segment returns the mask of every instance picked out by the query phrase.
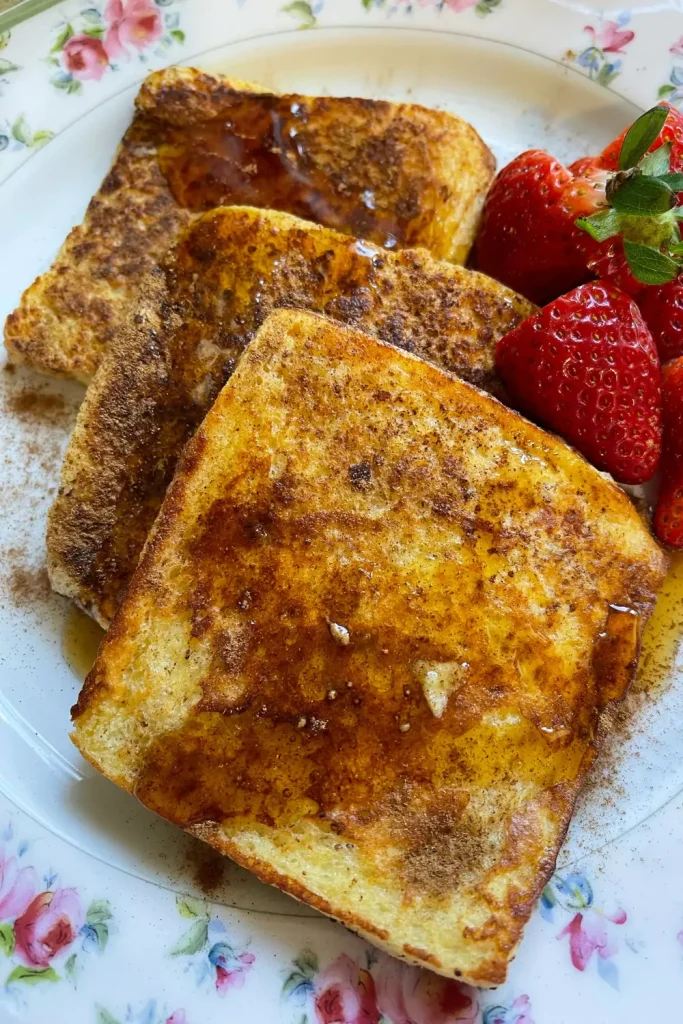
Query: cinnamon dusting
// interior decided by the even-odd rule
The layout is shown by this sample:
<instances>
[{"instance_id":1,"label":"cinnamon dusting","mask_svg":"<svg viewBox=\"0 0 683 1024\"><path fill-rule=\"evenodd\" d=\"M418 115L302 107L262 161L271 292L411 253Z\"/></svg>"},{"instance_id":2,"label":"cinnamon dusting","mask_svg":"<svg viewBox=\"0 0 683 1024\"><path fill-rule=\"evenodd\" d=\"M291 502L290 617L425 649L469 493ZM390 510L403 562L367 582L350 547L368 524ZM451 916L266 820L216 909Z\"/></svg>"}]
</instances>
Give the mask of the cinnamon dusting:
<instances>
[{"instance_id":1,"label":"cinnamon dusting","mask_svg":"<svg viewBox=\"0 0 683 1024\"><path fill-rule=\"evenodd\" d=\"M187 852L185 864L191 874L194 884L208 897L214 896L225 883L226 870L228 863L227 859L211 847L196 839L191 845Z\"/></svg>"}]
</instances>

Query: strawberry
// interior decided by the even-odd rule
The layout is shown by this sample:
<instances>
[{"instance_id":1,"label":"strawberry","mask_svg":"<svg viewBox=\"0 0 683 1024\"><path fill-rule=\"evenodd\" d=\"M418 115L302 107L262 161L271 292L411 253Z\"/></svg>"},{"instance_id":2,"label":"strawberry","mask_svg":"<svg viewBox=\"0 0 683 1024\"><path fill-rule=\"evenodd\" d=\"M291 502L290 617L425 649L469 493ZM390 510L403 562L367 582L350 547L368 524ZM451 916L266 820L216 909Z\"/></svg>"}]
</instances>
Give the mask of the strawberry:
<instances>
[{"instance_id":1,"label":"strawberry","mask_svg":"<svg viewBox=\"0 0 683 1024\"><path fill-rule=\"evenodd\" d=\"M633 295L639 294L646 285L661 285L673 280L679 272L683 249L680 238L678 207L683 197L683 115L669 104L661 104L643 114L593 162L593 166L607 169L605 192L606 206L587 216L581 208L576 224L589 235L583 247L588 268L597 276L609 278ZM590 157L573 164L576 173L591 166Z\"/></svg>"},{"instance_id":2,"label":"strawberry","mask_svg":"<svg viewBox=\"0 0 683 1024\"><path fill-rule=\"evenodd\" d=\"M667 109L668 115L660 132L649 148L648 152L654 152L662 146L668 143L671 147L671 155L669 168L670 172L683 172L683 114L669 103L663 101L658 105ZM606 169L616 171L619 166L619 158L624 140L630 129L625 129L620 136L606 147L598 159Z\"/></svg>"},{"instance_id":3,"label":"strawberry","mask_svg":"<svg viewBox=\"0 0 683 1024\"><path fill-rule=\"evenodd\" d=\"M674 547L683 547L683 357L666 365L662 372L662 406L663 430L662 481L654 518L654 528L657 535L662 541Z\"/></svg>"},{"instance_id":4,"label":"strawberry","mask_svg":"<svg viewBox=\"0 0 683 1024\"><path fill-rule=\"evenodd\" d=\"M597 241L587 236L581 245L587 267L595 277L610 281L621 290L635 297L646 290L647 286L633 275L626 255L622 238L618 237L610 238L603 241Z\"/></svg>"},{"instance_id":5,"label":"strawberry","mask_svg":"<svg viewBox=\"0 0 683 1024\"><path fill-rule=\"evenodd\" d=\"M584 236L559 204L566 188L572 181L572 176L562 164L541 150L530 150L522 154L505 167L496 178L486 200L477 242L476 264L481 269L541 305L585 280L590 276L579 248Z\"/></svg>"},{"instance_id":6,"label":"strawberry","mask_svg":"<svg viewBox=\"0 0 683 1024\"><path fill-rule=\"evenodd\" d=\"M560 207L571 221L581 223L600 211L608 211L606 188L610 172L604 168L600 158L584 157L574 162L569 169L573 176L572 181L566 186L560 201ZM618 287L632 295L638 294L646 286L633 276L625 254L622 239L617 235L600 242L586 232L575 241L591 277L609 279Z\"/></svg>"},{"instance_id":7,"label":"strawberry","mask_svg":"<svg viewBox=\"0 0 683 1024\"><path fill-rule=\"evenodd\" d=\"M513 401L519 408L563 436L600 469L609 471L618 481L632 484L647 481L657 470L661 446L661 405L659 360L653 340L634 301L610 283L598 281L584 284L537 312L498 342L495 365Z\"/></svg>"},{"instance_id":8,"label":"strawberry","mask_svg":"<svg viewBox=\"0 0 683 1024\"><path fill-rule=\"evenodd\" d=\"M668 105L658 105L645 113L599 157L584 157L574 162L569 169L541 150L526 151L499 173L486 200L476 250L477 267L537 302L544 303L592 277L612 280L619 288L637 296L646 285L662 285L674 279L683 263L683 246L678 225L678 202L683 193L683 115Z\"/></svg>"},{"instance_id":9,"label":"strawberry","mask_svg":"<svg viewBox=\"0 0 683 1024\"><path fill-rule=\"evenodd\" d=\"M586 156L578 159L568 166L568 171L575 177L583 177L590 174L596 170L607 171L608 169L604 164L601 156Z\"/></svg>"},{"instance_id":10,"label":"strawberry","mask_svg":"<svg viewBox=\"0 0 683 1024\"><path fill-rule=\"evenodd\" d=\"M662 363L683 356L683 280L680 276L673 281L658 287L646 287L638 297L637 302L654 340Z\"/></svg>"}]
</instances>

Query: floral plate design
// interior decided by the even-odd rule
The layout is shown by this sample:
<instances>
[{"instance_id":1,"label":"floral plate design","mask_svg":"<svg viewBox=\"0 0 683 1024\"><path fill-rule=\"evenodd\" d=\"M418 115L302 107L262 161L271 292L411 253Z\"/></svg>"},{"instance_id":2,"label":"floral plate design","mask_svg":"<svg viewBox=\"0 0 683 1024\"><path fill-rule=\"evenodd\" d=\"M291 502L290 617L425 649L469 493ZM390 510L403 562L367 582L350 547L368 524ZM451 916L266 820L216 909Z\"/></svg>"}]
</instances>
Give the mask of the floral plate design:
<instances>
[{"instance_id":1,"label":"floral plate design","mask_svg":"<svg viewBox=\"0 0 683 1024\"><path fill-rule=\"evenodd\" d=\"M39 567L0 575L0 746L0 1024L219 1024L456 1024L636 1024L683 1019L683 897L679 880L683 832L683 795L669 792L618 834L599 835L563 862L544 892L504 986L486 993L394 961L324 918L283 899L271 905L236 872L220 893L195 865L174 860L172 829L153 834L160 853L151 867L144 840L132 847L131 831L158 828L109 789L87 800L92 779L53 737L66 737L69 692L52 712L50 664L63 666L59 631L45 642L40 672L32 672L28 633L51 612L63 624L69 613L41 590L42 515L79 394L69 386L36 384L28 375L4 384L0 428L21 408L16 397L38 387L47 404L16 461L18 506L27 510L9 541L0 535L0 562L6 565L25 542ZM273 81L322 91L334 88L334 61L385 51L381 72L368 67L348 88L405 98L420 86L433 45L434 61L449 63L443 40L478 55L481 88L496 79L505 60L577 93L577 109L625 118L629 103L647 107L662 97L683 108L683 12L656 4L553 3L548 0L79 0L66 0L5 31L0 14L0 251L6 263L0 278L0 317L15 305L18 291L48 264L58 235L79 219L126 123L135 86L150 70L177 61L215 68L249 68L251 56ZM572 117L551 124L531 86L515 139L571 146ZM40 802L45 766L64 777L77 795L63 813L72 831L50 824L50 793ZM43 724L40 699L21 707L13 689L16 673L47 696ZM42 729L47 740L39 747L42 767L24 771L21 751ZM67 191L80 165L85 125L95 141L86 158L92 178ZM90 818L104 837L102 849L92 850L84 824ZM477 99L462 92L462 112L477 123ZM26 246L14 246L20 222L29 223ZM45 493L32 521L30 487ZM15 591L21 573L29 607L18 605ZM54 194L32 187L54 176ZM23 443L10 425L6 448ZM615 797L627 803L639 795L636 787ZM500 137L499 156L515 144ZM436 85L424 102L441 102ZM44 466L47 450L55 451L55 465ZM106 791L112 809L98 806ZM524 71L515 86L525 95Z\"/></svg>"}]
</instances>

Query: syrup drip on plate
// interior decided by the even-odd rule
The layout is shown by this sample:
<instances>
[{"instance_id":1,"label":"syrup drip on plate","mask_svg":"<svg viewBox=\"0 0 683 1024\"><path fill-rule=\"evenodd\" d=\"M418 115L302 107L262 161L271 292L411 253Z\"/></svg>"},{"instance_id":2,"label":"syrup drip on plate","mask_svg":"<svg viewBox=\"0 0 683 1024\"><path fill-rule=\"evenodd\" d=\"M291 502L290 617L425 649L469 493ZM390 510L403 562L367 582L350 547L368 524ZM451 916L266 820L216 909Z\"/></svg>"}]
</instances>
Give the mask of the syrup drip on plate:
<instances>
[{"instance_id":1,"label":"syrup drip on plate","mask_svg":"<svg viewBox=\"0 0 683 1024\"><path fill-rule=\"evenodd\" d=\"M71 606L65 624L62 643L62 650L65 660L74 674L79 680L83 680L94 663L100 643L106 633L94 620L75 606Z\"/></svg>"},{"instance_id":2,"label":"syrup drip on plate","mask_svg":"<svg viewBox=\"0 0 683 1024\"><path fill-rule=\"evenodd\" d=\"M638 691L656 691L667 687L672 682L672 671L683 635L683 552L676 552L671 555L671 565L659 595L654 611L644 630L640 665L634 688Z\"/></svg>"}]
</instances>

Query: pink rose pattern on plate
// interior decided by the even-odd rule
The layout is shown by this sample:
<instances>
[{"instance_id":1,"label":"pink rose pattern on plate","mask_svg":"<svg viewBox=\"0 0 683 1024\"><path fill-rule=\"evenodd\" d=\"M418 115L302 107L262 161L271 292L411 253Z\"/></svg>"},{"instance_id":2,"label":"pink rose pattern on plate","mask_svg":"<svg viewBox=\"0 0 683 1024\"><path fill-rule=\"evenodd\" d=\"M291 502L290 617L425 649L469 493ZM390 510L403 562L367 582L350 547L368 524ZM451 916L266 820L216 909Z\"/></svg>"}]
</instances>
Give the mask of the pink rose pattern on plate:
<instances>
[{"instance_id":1,"label":"pink rose pattern on plate","mask_svg":"<svg viewBox=\"0 0 683 1024\"><path fill-rule=\"evenodd\" d=\"M587 71L590 78L604 86L609 86L621 72L622 64L621 57L627 53L627 48L635 38L635 33L628 26L631 19L631 12L623 12L614 19L603 19L596 25L586 25L584 29L590 40L589 45L577 54L572 51L567 52L568 58Z\"/></svg>"},{"instance_id":2,"label":"pink rose pattern on plate","mask_svg":"<svg viewBox=\"0 0 683 1024\"><path fill-rule=\"evenodd\" d=\"M77 17L62 23L46 62L55 69L50 80L54 86L70 94L81 92L85 80L100 80L107 72L136 57L145 62L149 51L162 58L174 44L184 43L185 33L179 28L180 20L179 12L172 10L175 0L166 3L161 0L107 0L105 5L84 8Z\"/></svg>"},{"instance_id":3,"label":"pink rose pattern on plate","mask_svg":"<svg viewBox=\"0 0 683 1024\"><path fill-rule=\"evenodd\" d=\"M369 948L363 963L343 953L324 968L320 969L317 953L305 948L292 963L292 967L283 984L282 997L304 1011L305 1019L320 1024L534 1024L528 996L520 996L508 1007L492 1005L485 1009L480 1005L484 994L464 984L406 964Z\"/></svg>"},{"instance_id":4,"label":"pink rose pattern on plate","mask_svg":"<svg viewBox=\"0 0 683 1024\"><path fill-rule=\"evenodd\" d=\"M539 907L542 918L554 922L557 907L571 915L570 919L557 935L558 940L568 938L570 956L573 966L583 973L595 958L598 974L616 990L619 986L618 966L612 961L619 950L619 935L617 928L627 922L626 910L619 908L609 914L595 905L593 889L588 879L581 872L573 872L563 876L555 875L543 891Z\"/></svg>"},{"instance_id":5,"label":"pink rose pattern on plate","mask_svg":"<svg viewBox=\"0 0 683 1024\"><path fill-rule=\"evenodd\" d=\"M378 969L376 958L364 967L344 955L320 973L315 954L304 952L297 958L285 984L285 996L309 1002L315 1022L334 1020L335 1006L340 1021L390 1021L394 1024L437 1024L461 1020L485 1024L533 1024L528 996L522 994L507 1006L478 1007L476 995L460 985L387 959L389 965ZM76 888L58 886L55 876L39 880L35 868L26 862L27 844L15 843L10 828L0 834L0 984L10 985L73 978L88 953L105 948L112 914L106 901L93 901L85 912ZM155 46L157 54L185 41L174 1L159 4L150 0L111 0L105 5L89 7L60 27L47 61L54 67L52 83L69 94L81 90L83 80L99 80L122 61L141 59ZM551 921L559 908L570 916L556 938L567 939L571 963L580 972L596 964L599 975L616 988L619 927L627 921L625 910L608 914L595 907L590 883L580 874L554 878L544 892L540 912ZM188 955L207 930L196 954L198 980L209 977L219 995L244 985L255 960L254 953L236 952L224 939L224 926L207 916L195 924L172 952L174 956ZM621 71L622 59L635 37L626 14L584 27L590 44L572 59L600 84L609 85ZM489 14L501 0L359 0L367 11L376 6L392 13L431 7L458 13L474 8L476 14ZM39 147L52 137L51 131L32 132L22 116L12 122L0 121L0 151ZM683 39L681 35L668 47L673 63L668 81L659 89L659 96L683 107ZM6 54L11 33L0 34L0 96L21 68ZM324 0L310 4L297 1L282 8L302 17L305 9L312 25L323 8ZM159 1024L189 1024L183 1009L157 1015ZM438 995L444 985L462 993L451 1006ZM683 928L673 938L683 947ZM110 1014L101 1020L116 1024L117 1018ZM149 1020L149 1006L139 1018ZM427 977L420 984L415 974Z\"/></svg>"},{"instance_id":6,"label":"pink rose pattern on plate","mask_svg":"<svg viewBox=\"0 0 683 1024\"><path fill-rule=\"evenodd\" d=\"M16 841L12 829L9 825L0 835L0 984L7 986L59 981L62 977L73 979L80 966L81 952L103 951L107 944L112 913L107 900L94 900L85 911L77 888L58 886L58 876L52 875L39 879L37 871L26 859L29 843ZM9 962L7 972L4 976L3 955Z\"/></svg>"},{"instance_id":7,"label":"pink rose pattern on plate","mask_svg":"<svg viewBox=\"0 0 683 1024\"><path fill-rule=\"evenodd\" d=\"M528 995L519 995L508 1007L494 1006L485 1009L482 1024L535 1024L531 1014L531 1004Z\"/></svg>"},{"instance_id":8,"label":"pink rose pattern on plate","mask_svg":"<svg viewBox=\"0 0 683 1024\"><path fill-rule=\"evenodd\" d=\"M658 97L667 101L679 107L683 107L683 35L670 46L669 51L673 59L672 66L668 82L661 86L658 92Z\"/></svg>"},{"instance_id":9,"label":"pink rose pattern on plate","mask_svg":"<svg viewBox=\"0 0 683 1024\"><path fill-rule=\"evenodd\" d=\"M461 13L474 7L476 15L486 16L496 9L501 4L502 0L361 0L362 6L367 10L377 7L384 8L390 13L402 10L410 14L415 8L435 8L440 11L445 10L457 13Z\"/></svg>"},{"instance_id":10,"label":"pink rose pattern on plate","mask_svg":"<svg viewBox=\"0 0 683 1024\"><path fill-rule=\"evenodd\" d=\"M478 16L487 16L501 4L502 0L359 0L365 11L376 9L383 9L390 15L400 12L410 14L417 8L431 8L459 13L472 9ZM311 28L316 25L318 16L324 8L325 0L292 0L281 7L282 12L289 14L298 20L300 28Z\"/></svg>"},{"instance_id":11,"label":"pink rose pattern on plate","mask_svg":"<svg viewBox=\"0 0 683 1024\"><path fill-rule=\"evenodd\" d=\"M85 914L76 890L67 888L41 892L35 897L21 916L17 917L14 923L15 941L15 955L29 967L48 968L53 959L71 946L85 923Z\"/></svg>"},{"instance_id":12,"label":"pink rose pattern on plate","mask_svg":"<svg viewBox=\"0 0 683 1024\"><path fill-rule=\"evenodd\" d=\"M194 970L197 984L203 986L211 985L220 997L224 997L232 990L243 988L256 960L255 955L247 949L238 949L229 940L228 929L220 919L212 914L210 905L200 900L178 895L175 902L179 913L193 922L169 952L169 956L188 958L188 966Z\"/></svg>"},{"instance_id":13,"label":"pink rose pattern on plate","mask_svg":"<svg viewBox=\"0 0 683 1024\"><path fill-rule=\"evenodd\" d=\"M314 980L314 1008L316 1020L324 1024L336 1024L340 1022L347 1024L378 1024L380 1017L374 980L370 972L366 969L359 968L358 964L343 953L324 970L318 973Z\"/></svg>"}]
</instances>

